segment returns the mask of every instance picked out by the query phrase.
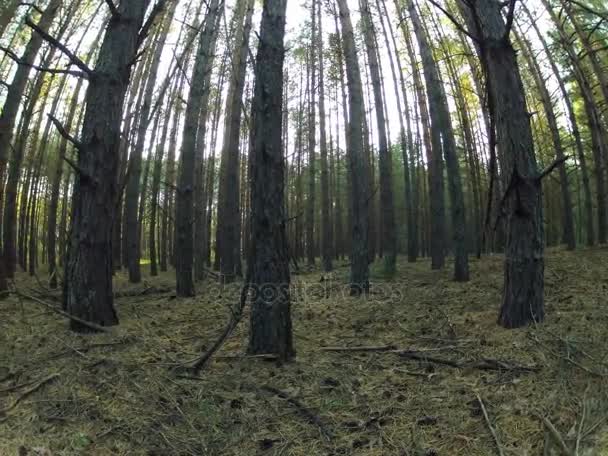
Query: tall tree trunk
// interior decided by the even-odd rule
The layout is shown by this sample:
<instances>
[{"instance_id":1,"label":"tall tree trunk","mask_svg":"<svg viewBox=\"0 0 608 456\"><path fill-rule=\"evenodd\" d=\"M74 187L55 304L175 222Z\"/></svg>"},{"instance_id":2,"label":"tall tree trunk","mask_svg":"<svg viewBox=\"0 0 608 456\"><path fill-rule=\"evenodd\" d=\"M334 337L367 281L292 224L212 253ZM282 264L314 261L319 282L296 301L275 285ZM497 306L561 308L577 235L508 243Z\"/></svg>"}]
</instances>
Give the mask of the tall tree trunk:
<instances>
[{"instance_id":1,"label":"tall tree trunk","mask_svg":"<svg viewBox=\"0 0 608 456\"><path fill-rule=\"evenodd\" d=\"M418 245L417 208L413 206L411 165L408 157L414 153L413 148L411 125L408 102L408 93L405 83L405 79L392 24L390 20L386 20L386 25L384 18L388 16L385 0L376 0L377 7L384 37L385 45L388 51L391 72L397 105L400 128L400 145L404 169L404 196L407 232L407 254L409 262L415 262L418 255ZM395 52L391 52L390 44ZM396 77L399 73L399 83ZM400 96L404 98L403 105ZM404 115L407 120L404 124Z\"/></svg>"},{"instance_id":2,"label":"tall tree trunk","mask_svg":"<svg viewBox=\"0 0 608 456\"><path fill-rule=\"evenodd\" d=\"M586 242L587 246L592 246L595 241L595 234L591 190L588 167L580 131L571 98L565 84L564 79L561 75L552 52L549 48L543 34L539 30L537 22L532 16L525 3L521 3L521 7L528 18L531 25L535 31L537 38L542 45L543 49L554 75L557 80L567 113L581 171L582 183L584 198L584 206L586 234Z\"/></svg>"},{"instance_id":3,"label":"tall tree trunk","mask_svg":"<svg viewBox=\"0 0 608 456\"><path fill-rule=\"evenodd\" d=\"M276 353L283 362L295 357L293 342L289 289L290 278L288 251L285 227L286 219L284 209L284 157L282 149L282 115L284 44L286 0L264 0L261 28L255 71L255 88L252 108L251 141L251 253L248 271L249 281L258 292L253 296L251 304L250 332L248 352L252 354ZM265 292L265 287L270 287L270 293Z\"/></svg>"},{"instance_id":4,"label":"tall tree trunk","mask_svg":"<svg viewBox=\"0 0 608 456\"><path fill-rule=\"evenodd\" d=\"M245 84L249 46L249 42L254 4L253 0L240 0L240 8L235 13L237 23L234 44L234 54L231 61L231 76L226 103L223 147L220 166L220 183L218 191L218 207L216 244L218 248L216 254L219 258L219 267L223 280L230 282L234 280L240 268L241 257L240 214L240 181L239 177L240 165L240 141L242 112L242 101Z\"/></svg>"},{"instance_id":5,"label":"tall tree trunk","mask_svg":"<svg viewBox=\"0 0 608 456\"><path fill-rule=\"evenodd\" d=\"M219 9L219 0L213 0L210 4L205 20L204 27L199 42L186 109L184 122L179 175L176 196L175 256L176 262L177 295L183 297L194 296L195 292L193 277L193 249L194 201L196 140L202 101L205 89L204 85L205 75L211 68L212 59L210 46L212 34L215 33L216 19Z\"/></svg>"},{"instance_id":6,"label":"tall tree trunk","mask_svg":"<svg viewBox=\"0 0 608 456\"><path fill-rule=\"evenodd\" d=\"M6 171L16 118L29 76L31 69L31 65L35 60L42 43L42 37L37 33L33 33L20 59L21 63L18 67L15 73L6 97L0 116L0 176L4 176ZM52 0L42 15L37 25L39 29L45 32L49 29L61 5L61 0ZM0 260L0 292L7 290L6 275L6 262L4 256ZM2 186L0 184L0 202L3 202Z\"/></svg>"},{"instance_id":7,"label":"tall tree trunk","mask_svg":"<svg viewBox=\"0 0 608 456\"><path fill-rule=\"evenodd\" d=\"M431 134L433 161L441 161L442 152L445 160L447 170L451 207L454 257L455 255L454 276L455 281L469 281L468 255L466 241L466 214L464 204L464 199L456 146L447 99L437 64L434 59L429 42L413 2L409 0L408 8L413 24L420 50L429 100L431 119ZM439 175L440 166L436 164L436 179L443 179L442 173Z\"/></svg>"},{"instance_id":8,"label":"tall tree trunk","mask_svg":"<svg viewBox=\"0 0 608 456\"><path fill-rule=\"evenodd\" d=\"M516 328L535 322L541 322L544 318L544 237L542 207L541 175L537 169L529 114L526 107L524 90L515 52L509 37L509 31L503 19L500 6L497 2L476 2L469 5L460 0L459 5L468 23L470 33L478 39L478 51L486 72L490 108L496 127L497 141L501 148L502 172L505 187L504 206L507 222L507 236L503 298L498 323L507 328Z\"/></svg>"},{"instance_id":9,"label":"tall tree trunk","mask_svg":"<svg viewBox=\"0 0 608 456\"><path fill-rule=\"evenodd\" d=\"M361 77L350 13L346 0L337 0L342 30L342 43L347 75L349 96L349 110L350 116L348 124L348 156L351 185L350 197L352 218L351 223L352 236L351 245L351 271L350 275L351 289L351 294L356 295L369 290L368 239L368 218L369 202L373 195L369 193L369 171L365 165L366 161L364 155L363 142L364 102Z\"/></svg>"},{"instance_id":10,"label":"tall tree trunk","mask_svg":"<svg viewBox=\"0 0 608 456\"><path fill-rule=\"evenodd\" d=\"M535 59L530 43L522 35L515 33L516 38L523 50L522 54L531 72L536 86L539 92L540 98L551 135L551 137L557 160L562 162L558 168L562 201L562 242L564 242L569 250L574 250L576 246L573 209L568 176L565 161L565 155L559 130L557 118L553 107L553 103L551 95L545 83L545 79L541 69Z\"/></svg>"},{"instance_id":11,"label":"tall tree trunk","mask_svg":"<svg viewBox=\"0 0 608 456\"><path fill-rule=\"evenodd\" d=\"M308 95L309 98L308 111L308 190L306 208L306 250L307 262L310 267L315 264L315 181L316 177L315 160L316 134L316 60L317 53L315 44L317 31L316 8L316 1L311 0L311 39L309 51L310 58L308 64L309 75L308 82L309 86Z\"/></svg>"},{"instance_id":12,"label":"tall tree trunk","mask_svg":"<svg viewBox=\"0 0 608 456\"><path fill-rule=\"evenodd\" d=\"M149 0L133 0L119 3L118 14L110 19L98 57L97 64L89 83L86 100L86 109L80 142L72 214L72 224L68 258L66 266L66 282L64 300L67 311L78 318L106 326L118 324L118 318L113 305L112 278L112 236L118 195L117 180L120 140L120 119L131 72L131 66L143 38L140 34ZM84 331L88 329L73 319L70 324L74 330Z\"/></svg>"},{"instance_id":13,"label":"tall tree trunk","mask_svg":"<svg viewBox=\"0 0 608 456\"><path fill-rule=\"evenodd\" d=\"M591 139L594 162L594 172L596 183L596 197L598 232L598 243L606 243L608 239L608 219L606 193L606 182L605 173L606 165L605 161L608 157L608 145L602 130L600 110L595 101L592 87L578 54L570 43L570 37L563 23L547 0L541 0L548 12L559 34L562 47L567 53L578 85L582 96L587 117Z\"/></svg>"},{"instance_id":14,"label":"tall tree trunk","mask_svg":"<svg viewBox=\"0 0 608 456\"><path fill-rule=\"evenodd\" d=\"M141 191L142 163L142 156L146 140L146 136L151 119L149 119L153 96L162 54L177 2L173 2L168 12L163 19L161 29L158 34L158 41L155 42L150 67L146 75L147 79L143 93L142 105L138 113L139 119L136 143L131 153L129 161L129 171L127 183L125 190L125 211L127 256L129 277L130 283L139 283L141 279L141 269L140 265L141 249L140 236L141 230L139 216L139 200Z\"/></svg>"},{"instance_id":15,"label":"tall tree trunk","mask_svg":"<svg viewBox=\"0 0 608 456\"><path fill-rule=\"evenodd\" d=\"M318 19L318 33L316 37L318 54L319 68L319 78L318 82L319 92L319 128L321 179L321 251L322 267L325 272L329 272L333 269L332 264L332 219L330 213L329 176L328 151L326 121L325 94L325 79L323 33L322 9L320 0L313 0L313 4L318 4L318 9L317 13Z\"/></svg>"},{"instance_id":16,"label":"tall tree trunk","mask_svg":"<svg viewBox=\"0 0 608 456\"><path fill-rule=\"evenodd\" d=\"M374 25L368 0L360 0L360 5L363 23L363 32L365 40L374 99L378 136L379 170L381 222L381 242L384 259L384 273L390 276L394 274L396 270L397 240L396 232L392 183L392 159L388 144L384 102Z\"/></svg>"},{"instance_id":17,"label":"tall tree trunk","mask_svg":"<svg viewBox=\"0 0 608 456\"><path fill-rule=\"evenodd\" d=\"M422 128L422 137L425 149L428 166L427 172L430 213L430 219L428 225L430 229L426 236L430 235L430 252L432 269L441 269L445 264L445 217L444 196L443 169L441 156L433 153L433 148L431 138L431 129L425 91L406 21L401 19L401 27L412 69L414 84L418 105L418 111ZM395 6L400 7L397 1ZM399 14L402 19L404 14Z\"/></svg>"}]
</instances>

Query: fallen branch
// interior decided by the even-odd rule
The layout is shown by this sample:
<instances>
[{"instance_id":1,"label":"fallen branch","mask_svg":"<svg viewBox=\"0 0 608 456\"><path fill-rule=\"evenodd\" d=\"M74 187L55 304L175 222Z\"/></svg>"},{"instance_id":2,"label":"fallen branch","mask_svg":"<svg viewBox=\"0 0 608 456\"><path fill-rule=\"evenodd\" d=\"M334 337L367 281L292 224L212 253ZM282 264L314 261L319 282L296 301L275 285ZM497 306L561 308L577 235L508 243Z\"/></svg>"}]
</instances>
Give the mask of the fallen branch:
<instances>
[{"instance_id":1,"label":"fallen branch","mask_svg":"<svg viewBox=\"0 0 608 456\"><path fill-rule=\"evenodd\" d=\"M268 385L263 385L261 389L271 393L287 401L288 403L296 408L300 414L310 422L318 427L321 433L328 441L331 440L332 436L331 432L326 427L321 418L313 412L298 400L292 397L285 392Z\"/></svg>"},{"instance_id":2,"label":"fallen branch","mask_svg":"<svg viewBox=\"0 0 608 456\"><path fill-rule=\"evenodd\" d=\"M470 368L482 370L512 371L531 372L535 372L540 370L540 366L528 366L509 363L501 360L486 358L479 360L457 360L446 358L440 358L428 355L429 352L436 352L456 349L456 346L450 346L434 348L414 350L408 349L397 349L393 346L386 346L341 347L321 347L322 351L332 352L353 353L357 352L364 353L371 353L369 352L394 354L406 359L416 360L426 362L444 365L455 368Z\"/></svg>"},{"instance_id":3,"label":"fallen branch","mask_svg":"<svg viewBox=\"0 0 608 456\"><path fill-rule=\"evenodd\" d=\"M26 390L19 396L9 405L2 409L0 409L0 416L4 415L16 407L21 401L41 388L41 387L59 377L59 373L55 373L43 379L39 382L30 388Z\"/></svg>"},{"instance_id":4,"label":"fallen branch","mask_svg":"<svg viewBox=\"0 0 608 456\"><path fill-rule=\"evenodd\" d=\"M495 444L497 448L497 452L499 456L504 456L503 448L499 440L495 430L492 425L490 421L488 413L483 401L480 395L476 393L477 400L483 413L486 424L494 440Z\"/></svg>"},{"instance_id":5,"label":"fallen branch","mask_svg":"<svg viewBox=\"0 0 608 456\"><path fill-rule=\"evenodd\" d=\"M243 315L244 309L246 305L250 279L250 271L242 288L239 304L237 308L232 310L230 319L224 330L214 344L194 362L189 369L196 374L206 365L213 355L217 352L232 333L239 323Z\"/></svg>"},{"instance_id":6,"label":"fallen branch","mask_svg":"<svg viewBox=\"0 0 608 456\"><path fill-rule=\"evenodd\" d=\"M141 290L130 290L119 292L115 292L114 295L115 298L135 297L153 294L161 294L168 293L174 291L174 287L162 287L158 288L151 286Z\"/></svg>"},{"instance_id":7,"label":"fallen branch","mask_svg":"<svg viewBox=\"0 0 608 456\"><path fill-rule=\"evenodd\" d=\"M551 421L546 417L539 415L541 414L535 414L543 423L545 427L559 446L564 456L574 456L574 453L569 449L558 430L555 427Z\"/></svg>"},{"instance_id":8,"label":"fallen branch","mask_svg":"<svg viewBox=\"0 0 608 456\"><path fill-rule=\"evenodd\" d=\"M322 347L321 351L338 352L395 352L397 348L393 345L387 345L383 346L369 346L347 347Z\"/></svg>"},{"instance_id":9,"label":"fallen branch","mask_svg":"<svg viewBox=\"0 0 608 456\"><path fill-rule=\"evenodd\" d=\"M108 333L112 333L112 330L106 327L98 325L94 323L81 319L66 312L42 300L32 296L27 295L17 291L13 291L12 293L24 299L26 299L39 304L56 313L80 324L96 331Z\"/></svg>"}]
</instances>

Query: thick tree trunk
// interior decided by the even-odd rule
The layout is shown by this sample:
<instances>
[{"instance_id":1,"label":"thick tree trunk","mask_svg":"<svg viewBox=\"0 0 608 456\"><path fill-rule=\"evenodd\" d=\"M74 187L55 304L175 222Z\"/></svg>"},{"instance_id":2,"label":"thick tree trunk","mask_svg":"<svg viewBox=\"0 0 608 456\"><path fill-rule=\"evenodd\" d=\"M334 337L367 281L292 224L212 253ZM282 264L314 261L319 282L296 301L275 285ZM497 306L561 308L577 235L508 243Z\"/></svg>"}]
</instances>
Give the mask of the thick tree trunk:
<instances>
[{"instance_id":1,"label":"thick tree trunk","mask_svg":"<svg viewBox=\"0 0 608 456\"><path fill-rule=\"evenodd\" d=\"M348 138L348 158L351 183L351 190L350 195L352 220L351 221L351 272L350 276L351 288L351 294L356 295L369 290L368 239L368 221L369 200L374 196L369 193L369 171L365 165L366 161L363 148L364 99L353 29L348 6L346 0L338 0L339 13L342 30L342 39L343 53L345 60L349 94L349 111L350 115L347 134Z\"/></svg>"},{"instance_id":2,"label":"thick tree trunk","mask_svg":"<svg viewBox=\"0 0 608 456\"><path fill-rule=\"evenodd\" d=\"M250 170L251 184L251 253L248 273L250 285L258 292L253 295L251 306L250 333L248 352L252 354L276 353L283 362L295 357L293 342L289 291L290 281L288 250L285 226L286 216L284 209L284 157L282 149L282 115L284 44L286 0L265 0L263 11L259 44L255 70L256 77L252 111L251 136L251 166Z\"/></svg>"},{"instance_id":3,"label":"thick tree trunk","mask_svg":"<svg viewBox=\"0 0 608 456\"><path fill-rule=\"evenodd\" d=\"M60 142L59 149L57 156L57 161L52 180L51 189L51 195L49 203L48 214L47 247L49 271L49 287L53 289L57 288L57 274L56 239L63 234L57 232L57 214L59 202L59 194L63 172L64 160L69 146L67 138L63 137ZM79 96L83 83L82 77L78 81L73 93L66 119L64 123L65 127L68 132L75 130L74 120L79 104ZM63 255L62 250L59 255Z\"/></svg>"},{"instance_id":4,"label":"thick tree trunk","mask_svg":"<svg viewBox=\"0 0 608 456\"><path fill-rule=\"evenodd\" d=\"M118 193L117 180L120 140L120 121L124 100L130 77L131 67L141 41L140 32L149 0L133 0L119 3L117 15L109 21L93 75L90 79L86 100L86 110L80 143L72 213L72 223L68 259L66 267L66 283L64 301L68 312L76 317L105 326L116 325L118 320L113 304L112 279L112 239ZM88 329L75 321L70 321L73 329L83 331Z\"/></svg>"},{"instance_id":5,"label":"thick tree trunk","mask_svg":"<svg viewBox=\"0 0 608 456\"><path fill-rule=\"evenodd\" d=\"M507 328L521 327L544 319L544 239L542 207L541 175L537 169L529 114L526 107L524 90L515 52L509 38L509 34L501 13L500 5L496 2L474 2L470 7L461 0L459 5L469 25L469 30L478 40L478 51L486 71L491 114L495 120L497 141L500 145L505 195L503 199L507 222L507 236L503 299L498 323Z\"/></svg>"}]
</instances>

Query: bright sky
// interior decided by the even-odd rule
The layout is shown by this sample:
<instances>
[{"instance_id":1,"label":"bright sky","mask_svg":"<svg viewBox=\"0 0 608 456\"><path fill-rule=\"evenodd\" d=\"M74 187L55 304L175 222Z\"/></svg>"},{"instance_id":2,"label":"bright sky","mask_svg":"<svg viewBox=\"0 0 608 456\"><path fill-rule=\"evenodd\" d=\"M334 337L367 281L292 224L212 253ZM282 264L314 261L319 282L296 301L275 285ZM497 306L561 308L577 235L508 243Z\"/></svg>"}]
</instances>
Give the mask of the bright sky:
<instances>
[{"instance_id":1,"label":"bright sky","mask_svg":"<svg viewBox=\"0 0 608 456\"><path fill-rule=\"evenodd\" d=\"M167 47L163 56L160 73L158 77L158 86L162 84L174 60L174 55L180 55L184 40L178 44L179 30L183 22L194 23L195 19L192 14L185 13L189 0L181 0L175 18L171 33L167 41ZM387 52L381 32L381 28L378 24L377 29L380 51L380 62L383 70L388 118L388 122L392 140L396 142L399 132L399 125L396 100ZM292 42L299 33L305 23L310 23L310 8L301 0L288 0L287 19L287 42ZM398 17L394 10L394 3L390 0L385 0L389 11L389 15L398 38L399 45L403 51L401 36L397 29ZM326 44L329 33L334 33L334 19L326 12L323 16L324 37ZM351 11L352 18L355 28L359 19L358 8L358 0L348 0ZM87 30L82 49L86 49L91 43L97 33L93 26ZM285 64L291 76L291 80L299 80L298 74L294 74L298 68L289 57ZM254 21L254 30L258 30L261 7L261 2L257 0ZM428 3L431 10L436 12L444 25L444 30L451 30L451 25L444 16ZM539 0L528 0L527 5L532 10L543 11ZM548 29L548 22L547 15L543 14L537 21L543 31ZM335 118L334 105L327 94L327 115ZM404 57L402 61L407 82L411 83L409 63ZM227 0L226 21L230 20L235 0ZM75 34L68 44L73 50L81 35ZM375 116L370 111L371 127L372 132L377 131L375 124ZM290 126L290 148L294 147L294 128ZM541 49L533 33L529 35L536 50ZM290 92L290 99L292 103L297 103L296 97L299 90ZM0 75L3 80L10 81L14 67L8 74ZM363 63L363 56L361 51L360 56L360 63L364 79L365 75ZM340 143L344 144L343 134L344 126L340 124L341 136ZM5 94L5 89L0 86L0 103ZM555 87L555 82L551 76L548 83ZM252 54L257 53L253 47L256 40L252 39ZM421 6L426 6L426 0L419 0ZM103 14L98 13L100 25L103 18ZM549 75L548 67L544 64L545 74ZM371 1L372 11L375 11L375 2ZM368 111L374 107L370 103L366 107ZM413 94L409 93L408 96L412 104ZM2 44L9 44L5 36ZM193 5L197 5L197 0L193 0ZM218 137L222 139L221 130ZM220 128L224 124L220 121ZM377 142L375 136L372 141Z\"/></svg>"}]
</instances>

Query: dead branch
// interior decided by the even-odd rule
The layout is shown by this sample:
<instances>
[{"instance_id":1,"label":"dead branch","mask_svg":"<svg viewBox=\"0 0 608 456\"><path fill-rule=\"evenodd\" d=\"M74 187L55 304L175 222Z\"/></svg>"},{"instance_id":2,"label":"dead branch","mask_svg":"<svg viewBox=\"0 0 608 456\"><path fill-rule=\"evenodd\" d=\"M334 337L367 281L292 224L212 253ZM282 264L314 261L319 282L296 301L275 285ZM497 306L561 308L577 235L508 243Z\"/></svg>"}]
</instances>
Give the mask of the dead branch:
<instances>
[{"instance_id":1,"label":"dead branch","mask_svg":"<svg viewBox=\"0 0 608 456\"><path fill-rule=\"evenodd\" d=\"M221 334L214 344L194 362L190 368L194 373L198 373L206 365L213 355L217 352L232 333L239 323L242 318L244 310L246 305L250 281L250 271L248 271L248 275L242 288L240 299L237 309L232 309L230 320Z\"/></svg>"},{"instance_id":2,"label":"dead branch","mask_svg":"<svg viewBox=\"0 0 608 456\"><path fill-rule=\"evenodd\" d=\"M574 453L569 449L558 430L555 427L548 417L541 416L540 414L535 414L542 422L547 430L556 442L560 447L564 456L574 456Z\"/></svg>"},{"instance_id":3,"label":"dead branch","mask_svg":"<svg viewBox=\"0 0 608 456\"><path fill-rule=\"evenodd\" d=\"M393 345L386 345L384 346L371 346L349 347L322 347L321 349L322 351L337 352L386 352L395 351L397 348Z\"/></svg>"},{"instance_id":4,"label":"dead branch","mask_svg":"<svg viewBox=\"0 0 608 456\"><path fill-rule=\"evenodd\" d=\"M543 179L553 172L556 168L564 163L571 157L567 156L555 160L540 173L537 178L539 181Z\"/></svg>"},{"instance_id":5,"label":"dead branch","mask_svg":"<svg viewBox=\"0 0 608 456\"><path fill-rule=\"evenodd\" d=\"M100 332L110 333L113 331L111 329L79 318L68 313L42 300L32 296L27 295L15 290L12 293L24 299L26 299L39 304L56 313L91 329Z\"/></svg>"},{"instance_id":6,"label":"dead branch","mask_svg":"<svg viewBox=\"0 0 608 456\"><path fill-rule=\"evenodd\" d=\"M138 37L137 46L138 48L143 43L147 36L157 17L164 9L165 4L165 0L159 0L154 6L148 18L142 27L139 33Z\"/></svg>"},{"instance_id":7,"label":"dead branch","mask_svg":"<svg viewBox=\"0 0 608 456\"><path fill-rule=\"evenodd\" d=\"M482 399L480 395L476 393L476 397L482 411L487 426L494 440L495 444L497 448L497 452L499 456L504 456L504 452L495 430L492 425L486 408Z\"/></svg>"},{"instance_id":8,"label":"dead branch","mask_svg":"<svg viewBox=\"0 0 608 456\"><path fill-rule=\"evenodd\" d=\"M483 370L510 371L529 372L535 372L540 370L540 366L527 366L489 358L484 358L480 360L457 360L446 358L440 358L428 355L429 352L436 352L456 349L456 346L449 346L434 348L410 350L412 349L397 349L393 346L369 346L365 347L325 347L321 348L322 351L333 352L353 353L357 352L364 353L369 352L395 354L402 358L444 365L454 368L469 368Z\"/></svg>"},{"instance_id":9,"label":"dead branch","mask_svg":"<svg viewBox=\"0 0 608 456\"><path fill-rule=\"evenodd\" d=\"M82 143L75 138L71 135L69 133L65 128L60 121L51 114L48 114L48 117L58 131L60 135L70 142L74 145L76 149L80 151L83 148Z\"/></svg>"},{"instance_id":10,"label":"dead branch","mask_svg":"<svg viewBox=\"0 0 608 456\"><path fill-rule=\"evenodd\" d=\"M120 17L120 14L116 6L112 0L105 0L105 2L110 10L111 14L113 18L117 18Z\"/></svg>"},{"instance_id":11,"label":"dead branch","mask_svg":"<svg viewBox=\"0 0 608 456\"><path fill-rule=\"evenodd\" d=\"M21 65L35 69L37 71L44 72L52 74L67 74L78 77L82 77L87 78L88 76L85 72L71 70L56 68L51 68L43 67L28 62L19 57L19 56L9 49L3 46L0 46L0 50L4 52L9 58L19 65ZM6 85L8 88L8 84L4 83L3 85Z\"/></svg>"},{"instance_id":12,"label":"dead branch","mask_svg":"<svg viewBox=\"0 0 608 456\"><path fill-rule=\"evenodd\" d=\"M260 389L271 393L287 401L288 403L296 408L300 414L310 422L318 427L321 433L328 441L332 439L332 434L327 428L320 417L314 413L302 403L298 400L292 397L285 392L268 385L263 385Z\"/></svg>"},{"instance_id":13,"label":"dead branch","mask_svg":"<svg viewBox=\"0 0 608 456\"><path fill-rule=\"evenodd\" d=\"M115 292L114 295L115 298L135 297L154 294L161 294L168 293L174 291L174 287L162 287L158 288L153 286L151 286L141 290Z\"/></svg>"},{"instance_id":14,"label":"dead branch","mask_svg":"<svg viewBox=\"0 0 608 456\"><path fill-rule=\"evenodd\" d=\"M25 23L37 33L46 41L53 46L60 50L63 54L67 56L71 62L79 68L91 79L94 75L94 71L90 68L86 64L64 45L58 41L58 40L47 33L31 21L30 17L26 17Z\"/></svg>"},{"instance_id":15,"label":"dead branch","mask_svg":"<svg viewBox=\"0 0 608 456\"><path fill-rule=\"evenodd\" d=\"M30 388L26 390L19 396L10 404L4 408L0 410L0 416L4 415L16 407L23 399L37 391L45 385L50 382L59 377L59 373L55 373L43 379L36 384Z\"/></svg>"},{"instance_id":16,"label":"dead branch","mask_svg":"<svg viewBox=\"0 0 608 456\"><path fill-rule=\"evenodd\" d=\"M474 42L479 43L480 39L467 30L453 15L437 2L434 0L427 0L442 12L453 24L457 29L468 37Z\"/></svg>"},{"instance_id":17,"label":"dead branch","mask_svg":"<svg viewBox=\"0 0 608 456\"><path fill-rule=\"evenodd\" d=\"M27 6L32 8L40 14L43 14L44 12L43 10L38 7L38 6L31 2L20 2L19 6Z\"/></svg>"}]
</instances>

